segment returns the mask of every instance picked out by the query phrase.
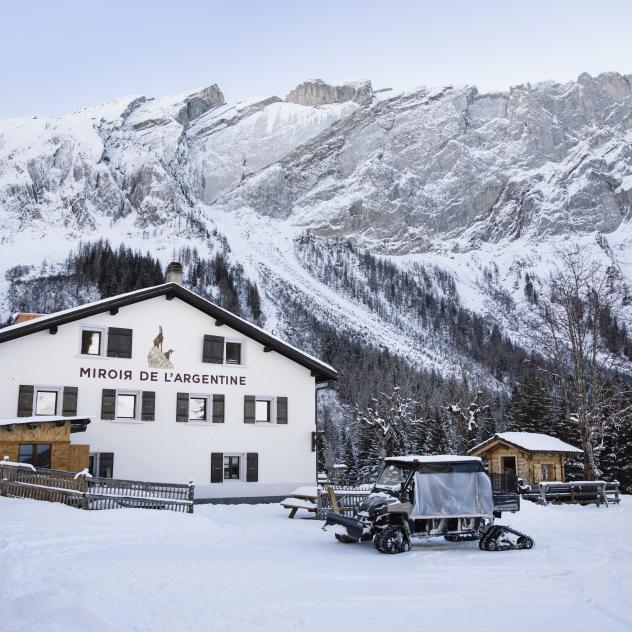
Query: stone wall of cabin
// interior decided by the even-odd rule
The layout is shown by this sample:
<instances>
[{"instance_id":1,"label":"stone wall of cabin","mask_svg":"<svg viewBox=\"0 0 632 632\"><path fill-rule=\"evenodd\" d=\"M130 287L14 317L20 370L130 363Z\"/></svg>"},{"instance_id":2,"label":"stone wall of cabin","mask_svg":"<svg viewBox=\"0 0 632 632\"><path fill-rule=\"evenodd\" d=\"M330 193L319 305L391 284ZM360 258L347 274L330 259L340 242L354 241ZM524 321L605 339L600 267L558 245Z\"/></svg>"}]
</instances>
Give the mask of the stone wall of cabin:
<instances>
[{"instance_id":1,"label":"stone wall of cabin","mask_svg":"<svg viewBox=\"0 0 632 632\"><path fill-rule=\"evenodd\" d=\"M9 430L7 426L0 427L0 459L8 456L10 461L17 462L19 457L19 444L51 444L51 468L61 470L76 472L88 467L89 445L70 445L70 422L66 422L60 427L54 422L37 424L35 428L29 428L27 424L16 424L13 430Z\"/></svg>"}]
</instances>

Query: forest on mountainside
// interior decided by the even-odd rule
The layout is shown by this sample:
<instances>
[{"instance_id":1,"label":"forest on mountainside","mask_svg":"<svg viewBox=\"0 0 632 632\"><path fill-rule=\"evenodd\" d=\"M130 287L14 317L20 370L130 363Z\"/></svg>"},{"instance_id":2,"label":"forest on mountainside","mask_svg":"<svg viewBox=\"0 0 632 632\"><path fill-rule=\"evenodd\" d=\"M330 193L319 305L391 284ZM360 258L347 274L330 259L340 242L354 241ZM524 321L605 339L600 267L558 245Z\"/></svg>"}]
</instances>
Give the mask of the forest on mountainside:
<instances>
[{"instance_id":1,"label":"forest on mountainside","mask_svg":"<svg viewBox=\"0 0 632 632\"><path fill-rule=\"evenodd\" d=\"M429 370L415 365L388 348L388 341L379 346L368 342L360 334L318 317L293 286L279 280L274 287L274 306L282 316L282 334L288 341L336 367L340 378L320 398L319 417L324 433L324 445L336 462L345 463L361 480L373 477L384 445L378 426L366 423L367 418L396 419L391 448L400 453L461 453L497 431L516 430L548 433L577 446L581 443L580 428L569 413L568 394L556 376L551 359L529 353L502 334L498 326L461 306L452 278L442 270L416 266L413 272L401 270L390 261L357 248L350 243L316 239L306 233L295 245L304 265L336 292L343 292L370 310L377 311L413 336L428 330L431 341L441 346L448 338L463 355L494 378L497 389L473 374ZM163 282L163 271L158 259L122 246L114 250L106 240L82 245L60 265L17 266L7 272L9 308L13 311L50 312ZM209 257L202 257L195 248L184 247L172 254L183 264L185 286L248 320L266 326L258 286L247 278L240 263L232 263L228 252L221 248ZM613 413L632 405L630 384L624 373L613 370L609 376L612 395L599 417L600 431L593 438L598 473L609 480L619 479L625 489L632 489L632 420ZM632 345L625 329L605 307L599 311L595 330L601 346L622 358L631 358ZM458 406L466 411L475 400L481 403L475 427L467 434L449 407ZM569 462L569 476L583 477L581 461ZM525 295L534 302L546 300L544 296L525 286Z\"/></svg>"},{"instance_id":2,"label":"forest on mountainside","mask_svg":"<svg viewBox=\"0 0 632 632\"><path fill-rule=\"evenodd\" d=\"M72 251L61 265L54 266L43 262L39 267L19 265L7 270L6 277L10 284L7 295L10 312L27 311L41 313L50 313L88 302L163 283L164 275L160 262L149 253L143 254L121 246L114 250L108 241L101 240L80 245L76 253ZM261 305L257 286L246 277L241 265L230 263L223 252L219 251L209 258L201 257L195 248L185 247L173 252L173 259L182 262L186 271L185 285L200 295L214 301L236 314L259 324L261 320Z\"/></svg>"}]
</instances>

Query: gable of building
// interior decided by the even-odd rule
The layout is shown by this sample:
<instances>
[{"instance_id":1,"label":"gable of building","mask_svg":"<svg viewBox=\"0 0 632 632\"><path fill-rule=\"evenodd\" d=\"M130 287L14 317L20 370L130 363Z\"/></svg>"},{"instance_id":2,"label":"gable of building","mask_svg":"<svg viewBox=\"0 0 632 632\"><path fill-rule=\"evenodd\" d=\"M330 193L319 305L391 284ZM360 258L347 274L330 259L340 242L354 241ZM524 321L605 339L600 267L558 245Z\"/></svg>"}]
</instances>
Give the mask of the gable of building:
<instances>
[{"instance_id":1,"label":"gable of building","mask_svg":"<svg viewBox=\"0 0 632 632\"><path fill-rule=\"evenodd\" d=\"M134 291L25 322L0 329L0 344L12 340L38 332L49 330L54 333L60 326L105 312L115 315L120 308L162 296L167 300L177 299L213 318L216 324L225 325L262 345L265 351L274 351L310 370L317 382L325 382L337 379L337 372L329 365L281 340L258 327L205 299L176 283L166 283L161 285Z\"/></svg>"}]
</instances>

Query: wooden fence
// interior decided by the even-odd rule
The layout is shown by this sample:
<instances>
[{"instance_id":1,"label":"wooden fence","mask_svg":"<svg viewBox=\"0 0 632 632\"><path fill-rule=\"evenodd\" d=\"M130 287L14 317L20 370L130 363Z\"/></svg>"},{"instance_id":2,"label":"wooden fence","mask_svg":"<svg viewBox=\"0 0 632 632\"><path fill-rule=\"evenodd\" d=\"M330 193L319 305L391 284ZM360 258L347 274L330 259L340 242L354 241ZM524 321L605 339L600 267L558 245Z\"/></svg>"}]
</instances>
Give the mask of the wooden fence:
<instances>
[{"instance_id":1,"label":"wooden fence","mask_svg":"<svg viewBox=\"0 0 632 632\"><path fill-rule=\"evenodd\" d=\"M331 485L318 488L317 511L317 519L325 519L327 513L333 510L331 496L328 491L327 486L333 490L338 511L341 514L348 517L354 517L357 505L363 501L373 488L373 484L364 484L355 486L337 485Z\"/></svg>"},{"instance_id":2,"label":"wooden fence","mask_svg":"<svg viewBox=\"0 0 632 632\"><path fill-rule=\"evenodd\" d=\"M188 485L135 481L92 477L86 472L75 473L34 467L26 464L11 463L6 461L0 461L0 496L6 496L56 502L87 510L115 509L123 507L157 509L193 513L194 486L192 481Z\"/></svg>"}]
</instances>

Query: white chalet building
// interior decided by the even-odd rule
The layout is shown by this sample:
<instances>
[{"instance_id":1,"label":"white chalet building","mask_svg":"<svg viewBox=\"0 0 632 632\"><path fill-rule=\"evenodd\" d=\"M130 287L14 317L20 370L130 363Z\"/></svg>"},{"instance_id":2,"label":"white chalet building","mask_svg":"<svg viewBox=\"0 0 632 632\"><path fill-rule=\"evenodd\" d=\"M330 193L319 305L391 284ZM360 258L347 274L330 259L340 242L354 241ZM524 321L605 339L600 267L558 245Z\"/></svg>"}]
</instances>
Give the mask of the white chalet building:
<instances>
[{"instance_id":1,"label":"white chalet building","mask_svg":"<svg viewBox=\"0 0 632 632\"><path fill-rule=\"evenodd\" d=\"M123 294L0 329L0 418L20 418L39 415L92 416L86 431L71 441L90 445L90 467L95 475L160 482L185 483L194 479L197 499L281 497L301 485L314 484L316 468L314 446L316 384L336 379L336 370L181 286L178 265L170 264L165 284Z\"/></svg>"}]
</instances>

